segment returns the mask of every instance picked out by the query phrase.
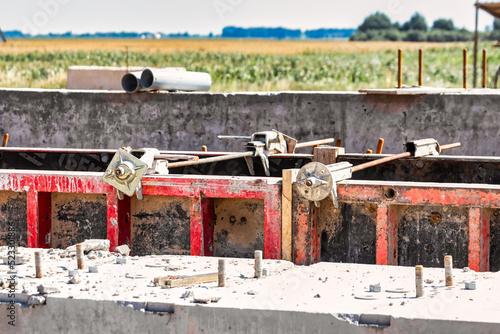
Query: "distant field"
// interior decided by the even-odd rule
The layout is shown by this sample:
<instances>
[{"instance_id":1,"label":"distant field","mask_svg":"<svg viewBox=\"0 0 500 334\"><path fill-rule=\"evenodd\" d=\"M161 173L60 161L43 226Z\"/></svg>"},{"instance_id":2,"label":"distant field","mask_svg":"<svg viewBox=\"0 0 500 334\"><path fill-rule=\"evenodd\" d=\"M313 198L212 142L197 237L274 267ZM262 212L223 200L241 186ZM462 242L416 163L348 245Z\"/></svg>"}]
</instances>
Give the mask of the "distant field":
<instances>
[{"instance_id":1,"label":"distant field","mask_svg":"<svg viewBox=\"0 0 500 334\"><path fill-rule=\"evenodd\" d=\"M472 45L465 43L448 43L444 44L428 43L386 42L308 41L231 40L176 39L172 40L12 40L0 45L0 87L66 88L66 69L72 65L125 66L127 62L131 66L160 67L181 66L193 71L203 71L211 74L213 81L212 91L262 91L297 90L356 90L366 88L391 88L396 84L397 59L397 48L404 49L404 84L411 85L417 84L417 50L422 47L425 51L425 85L440 87L460 87L462 83L462 50L465 46L472 51ZM483 43L480 48L489 48L489 78L492 78L500 62L500 52L489 43ZM472 52L469 52L469 71L472 75Z\"/></svg>"},{"instance_id":2,"label":"distant field","mask_svg":"<svg viewBox=\"0 0 500 334\"><path fill-rule=\"evenodd\" d=\"M129 40L115 39L106 40L94 39L54 40L12 40L5 44L0 44L0 52L11 53L41 52L82 51L90 52L95 50L108 51L125 51L127 46L131 52L168 53L185 51L200 52L245 53L254 54L258 53L267 54L295 54L307 52L368 52L379 51L394 48L397 43L389 42L360 42L338 41L300 41L248 40L204 39L180 39L146 40L133 39ZM396 46L409 50L416 50L420 48L452 47L457 45L453 43L422 43L398 42Z\"/></svg>"}]
</instances>

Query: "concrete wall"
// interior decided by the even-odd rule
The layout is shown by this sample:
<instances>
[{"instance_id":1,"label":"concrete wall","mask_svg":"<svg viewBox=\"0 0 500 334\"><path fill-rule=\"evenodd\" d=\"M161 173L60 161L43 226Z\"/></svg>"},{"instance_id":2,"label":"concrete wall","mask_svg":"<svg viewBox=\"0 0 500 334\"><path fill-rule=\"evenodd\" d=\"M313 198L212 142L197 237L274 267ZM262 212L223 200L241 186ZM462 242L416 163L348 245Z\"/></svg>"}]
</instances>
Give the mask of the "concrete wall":
<instances>
[{"instance_id":1,"label":"concrete wall","mask_svg":"<svg viewBox=\"0 0 500 334\"><path fill-rule=\"evenodd\" d=\"M443 332L460 334L473 333L498 333L498 323L474 322L457 320L453 321L431 318L415 318L409 317L399 318L374 314L331 314L325 309L325 313L285 311L262 309L228 308L214 306L186 305L166 305L171 313L155 313L143 312L149 308L149 303L129 303L125 302L120 305L112 301L78 300L47 296L46 305L28 307L15 304L15 326L9 325L9 303L0 303L0 313L2 317L0 324L0 333L10 334L89 333L170 333L174 334L191 333L247 333L251 334L264 333L341 333L345 334L408 333L438 333ZM379 319L387 320L389 326L380 327L372 324Z\"/></svg>"},{"instance_id":2,"label":"concrete wall","mask_svg":"<svg viewBox=\"0 0 500 334\"><path fill-rule=\"evenodd\" d=\"M112 92L49 90L22 90L0 89L0 133L10 133L9 146L85 148L151 147L176 150L199 150L202 145L207 145L210 151L223 150L241 151L244 144L219 142L216 135L249 135L253 132L275 128L302 141L330 137L341 138L347 152L356 153L364 152L368 148L375 149L379 137L385 138L384 153L394 153L402 151L405 140L433 137L444 143L462 141L462 149L453 150L453 154L478 155L498 155L500 151L498 144L500 137L500 94L492 90L470 91L466 93L414 95L369 95L352 92L296 92L274 93L153 93L131 94Z\"/></svg>"}]
</instances>

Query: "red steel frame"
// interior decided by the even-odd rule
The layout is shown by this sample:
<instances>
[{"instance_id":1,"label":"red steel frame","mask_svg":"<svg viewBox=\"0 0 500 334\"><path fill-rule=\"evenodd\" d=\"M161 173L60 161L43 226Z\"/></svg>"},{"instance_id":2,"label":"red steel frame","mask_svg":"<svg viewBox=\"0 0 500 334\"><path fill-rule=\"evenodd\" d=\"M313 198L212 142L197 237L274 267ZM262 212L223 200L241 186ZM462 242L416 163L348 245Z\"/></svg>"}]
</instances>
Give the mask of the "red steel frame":
<instances>
[{"instance_id":1,"label":"red steel frame","mask_svg":"<svg viewBox=\"0 0 500 334\"><path fill-rule=\"evenodd\" d=\"M339 202L354 203L372 203L377 204L376 239L376 264L383 265L397 265L398 254L397 239L398 232L395 210L398 205L464 206L469 208L469 216L468 220L469 230L469 267L476 271L488 271L490 251L489 209L500 208L500 186L492 185L397 182L368 181L349 180L337 184ZM301 232L308 235L311 239L299 238L294 238L294 246L296 253L302 255L294 260L298 264L308 264L321 261L316 251L310 251L308 255L304 256L304 250L311 249L318 249L319 237L315 230L314 218L306 216L310 209L303 207L314 205L307 202L301 202L297 208L298 216L294 223L301 227ZM310 231L303 230L308 226ZM313 223L306 224L307 220Z\"/></svg>"},{"instance_id":2,"label":"red steel frame","mask_svg":"<svg viewBox=\"0 0 500 334\"><path fill-rule=\"evenodd\" d=\"M259 199L264 201L264 257L270 259L281 259L281 178L271 178L215 176L173 176L144 176L143 181L143 195L186 197L191 199L190 219L191 237L191 255L213 256L213 198ZM130 199L126 195L123 201L118 200L115 189L108 184L102 181L102 173L82 172L60 172L9 170L1 170L0 175L0 191L27 192L27 215L28 247L37 248L50 248L45 236L50 235L50 207L51 193L56 192L66 193L107 194L107 235L113 251L119 244L130 243Z\"/></svg>"}]
</instances>

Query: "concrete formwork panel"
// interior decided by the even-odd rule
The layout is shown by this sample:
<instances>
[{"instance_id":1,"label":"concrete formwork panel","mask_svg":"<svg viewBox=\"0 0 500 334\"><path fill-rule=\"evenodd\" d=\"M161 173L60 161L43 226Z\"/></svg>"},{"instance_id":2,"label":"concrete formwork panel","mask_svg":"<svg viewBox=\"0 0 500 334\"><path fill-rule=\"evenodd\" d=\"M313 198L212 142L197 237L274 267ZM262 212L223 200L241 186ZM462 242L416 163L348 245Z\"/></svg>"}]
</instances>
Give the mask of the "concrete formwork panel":
<instances>
[{"instance_id":1,"label":"concrete formwork panel","mask_svg":"<svg viewBox=\"0 0 500 334\"><path fill-rule=\"evenodd\" d=\"M489 215L490 221L489 231L490 237L490 246L489 244L490 252L489 258L490 264L490 271L500 271L500 209L492 210Z\"/></svg>"},{"instance_id":2,"label":"concrete formwork panel","mask_svg":"<svg viewBox=\"0 0 500 334\"><path fill-rule=\"evenodd\" d=\"M397 206L395 209L397 218L398 260L398 265L411 266L417 265L422 265L426 267L444 267L444 255L453 255L453 266L457 268L468 267L469 230L468 213L468 209L464 207L409 206Z\"/></svg>"},{"instance_id":3,"label":"concrete formwork panel","mask_svg":"<svg viewBox=\"0 0 500 334\"><path fill-rule=\"evenodd\" d=\"M9 245L9 240L16 240L16 246L27 247L27 198L26 193L22 192L0 191L0 246L4 246ZM8 235L9 233L9 228L15 227L14 235L14 239L10 239Z\"/></svg>"},{"instance_id":4,"label":"concrete formwork panel","mask_svg":"<svg viewBox=\"0 0 500 334\"><path fill-rule=\"evenodd\" d=\"M228 199L216 199L214 202L214 256L223 257L231 257L250 258L254 257L254 250L264 250L264 200Z\"/></svg>"},{"instance_id":5,"label":"concrete formwork panel","mask_svg":"<svg viewBox=\"0 0 500 334\"><path fill-rule=\"evenodd\" d=\"M332 201L323 201L318 214L318 231L321 242L321 261L336 262L373 264L376 260L376 227L377 209L376 205L370 204L355 204L341 203L340 208L336 210Z\"/></svg>"},{"instance_id":6,"label":"concrete formwork panel","mask_svg":"<svg viewBox=\"0 0 500 334\"><path fill-rule=\"evenodd\" d=\"M81 194L59 193L52 193L51 204L51 236L50 243L52 248L64 248L82 242L87 239L107 239L107 227L106 216L107 210L106 199L106 195L102 194Z\"/></svg>"},{"instance_id":7,"label":"concrete formwork panel","mask_svg":"<svg viewBox=\"0 0 500 334\"><path fill-rule=\"evenodd\" d=\"M190 198L184 198L165 196L144 196L144 200L139 200L135 197L131 199L131 237L132 251L133 255L160 254L168 254L189 255L191 251L190 244Z\"/></svg>"}]
</instances>

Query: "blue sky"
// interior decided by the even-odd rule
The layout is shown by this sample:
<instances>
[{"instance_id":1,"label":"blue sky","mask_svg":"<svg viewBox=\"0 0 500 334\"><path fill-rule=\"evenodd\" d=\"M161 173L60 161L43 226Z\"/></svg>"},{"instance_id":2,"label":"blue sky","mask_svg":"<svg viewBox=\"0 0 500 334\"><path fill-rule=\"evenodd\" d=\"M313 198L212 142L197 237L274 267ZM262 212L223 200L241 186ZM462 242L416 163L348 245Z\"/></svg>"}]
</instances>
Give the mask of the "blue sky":
<instances>
[{"instance_id":1,"label":"blue sky","mask_svg":"<svg viewBox=\"0 0 500 334\"><path fill-rule=\"evenodd\" d=\"M366 16L377 11L385 12L393 21L405 22L417 11L425 16L430 25L436 18L452 18L457 26L473 30L475 17L474 6L475 0L353 0L349 1L331 0L186 0L179 1L167 0L98 0L30 0L14 1L0 1L0 27L4 30L21 30L26 33L59 33L69 31L75 33L116 31L159 32L169 33L176 32L188 32L192 34L219 34L224 26L233 25L246 27L259 26L274 27L279 26L302 29L329 28L356 28ZM493 18L484 12L480 14L480 30L492 25Z\"/></svg>"}]
</instances>

